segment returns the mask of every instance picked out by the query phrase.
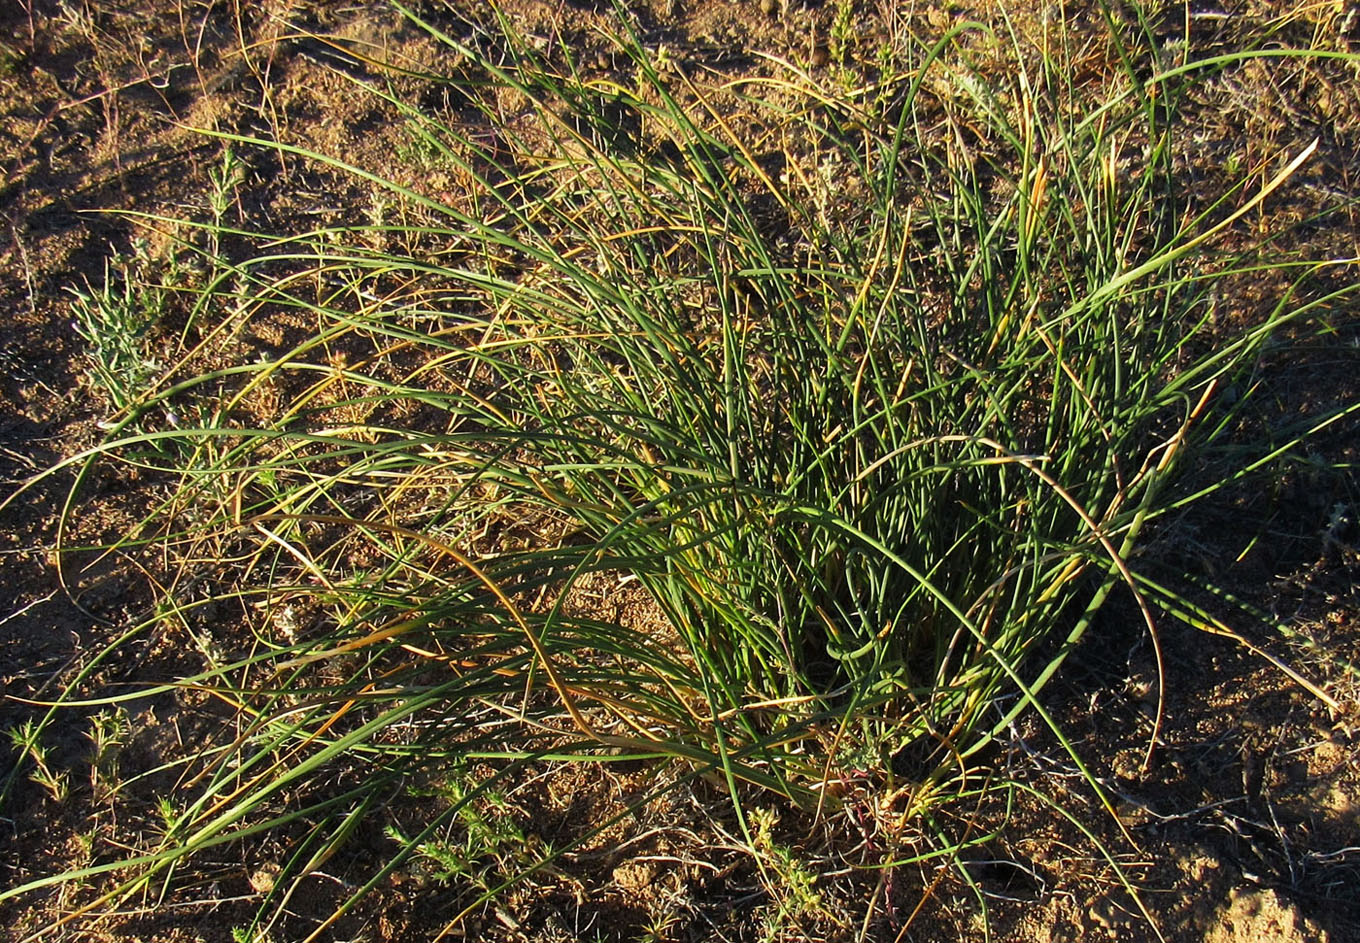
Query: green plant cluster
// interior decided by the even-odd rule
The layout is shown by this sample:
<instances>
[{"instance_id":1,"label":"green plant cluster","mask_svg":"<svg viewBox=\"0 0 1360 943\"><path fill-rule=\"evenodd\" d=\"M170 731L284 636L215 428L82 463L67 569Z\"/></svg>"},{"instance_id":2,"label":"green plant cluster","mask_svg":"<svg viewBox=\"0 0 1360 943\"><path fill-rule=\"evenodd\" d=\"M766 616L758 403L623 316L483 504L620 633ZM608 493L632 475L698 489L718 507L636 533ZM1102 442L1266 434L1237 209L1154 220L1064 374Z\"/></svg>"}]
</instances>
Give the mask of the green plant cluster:
<instances>
[{"instance_id":1,"label":"green plant cluster","mask_svg":"<svg viewBox=\"0 0 1360 943\"><path fill-rule=\"evenodd\" d=\"M153 333L165 315L166 299L164 291L148 277L149 259L144 246L138 246L130 258L105 266L105 277L102 285L72 292L73 329L88 343L87 354L93 381L108 397L115 413L125 410L139 402L148 391L147 386L163 366L153 352Z\"/></svg>"},{"instance_id":2,"label":"green plant cluster","mask_svg":"<svg viewBox=\"0 0 1360 943\"><path fill-rule=\"evenodd\" d=\"M478 114L471 131L375 86L362 89L397 110L427 164L452 169L474 195L439 201L332 156L226 134L236 154L261 146L347 172L438 221L415 228L378 221L274 242L245 264L212 259L217 306L249 319L301 312L316 331L288 352L206 375L172 377L148 398L118 393L129 415L96 457L149 464L178 483L139 542L199 557L212 540L232 549L231 600L263 615L252 651L181 682L233 705L242 729L185 768L194 786L122 894L245 832L305 827L308 836L283 878L299 880L402 786L476 757L511 777L531 763L649 761L683 770L666 788L708 777L728 788L746 840L771 852L768 815L743 816L743 798L760 789L810 812L828 803L826 784L848 770L875 767L918 816L964 790L970 764L1024 710L1048 719L1038 694L1117 592L1152 624L1154 607L1191 608L1140 569L1137 552L1154 524L1290 448L1246 456L1223 447L1251 399L1261 350L1320 303L1290 294L1235 335L1214 330L1215 288L1248 263L1210 254L1214 238L1280 188L1309 154L1286 154L1263 190L1233 189L1190 210L1175 181L1177 94L1215 61L1158 72L1154 53L1130 48L1108 96L1088 101L1060 51L1010 72L971 65L977 52L1025 63L1021 40L966 23L911 51L864 103L826 96L796 69L715 90L656 64L626 32L617 45L634 72L628 88L546 59L510 26L485 45L456 40L408 14L448 51L450 74L435 77ZM392 854L353 899L417 857L488 896L536 865L503 851L515 839L470 810L499 789L497 778L448 798L421 832L392 827ZM573 591L596 579L642 585L661 618L634 626L573 605ZM77 308L90 337L138 338L149 316L134 289ZM132 391L148 374L135 352L100 340L97 367L111 390ZM135 422L159 406L203 423L149 431ZM1210 486L1186 489L1184 470L1230 460ZM195 625L207 601L178 601L159 615ZM817 892L788 855L778 858L811 908ZM379 248L405 239L441 249L406 253ZM268 416L250 412L267 391L283 403ZM327 356L358 338L364 357Z\"/></svg>"}]
</instances>

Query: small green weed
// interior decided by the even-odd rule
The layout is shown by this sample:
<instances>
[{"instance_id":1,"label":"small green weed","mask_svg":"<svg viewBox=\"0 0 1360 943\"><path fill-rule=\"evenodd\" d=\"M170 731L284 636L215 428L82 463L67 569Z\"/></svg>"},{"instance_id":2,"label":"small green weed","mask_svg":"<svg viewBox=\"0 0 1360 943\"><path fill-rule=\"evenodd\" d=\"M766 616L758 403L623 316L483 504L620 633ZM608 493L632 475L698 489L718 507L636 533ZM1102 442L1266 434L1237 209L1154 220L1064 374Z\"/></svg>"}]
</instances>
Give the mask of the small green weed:
<instances>
[{"instance_id":1,"label":"small green weed","mask_svg":"<svg viewBox=\"0 0 1360 943\"><path fill-rule=\"evenodd\" d=\"M229 146L224 147L219 165L209 171L210 186L209 195L209 207L212 214L213 227L209 230L215 235L222 225L229 211L239 207L239 192L247 178L247 168L233 147Z\"/></svg>"},{"instance_id":2,"label":"small green weed","mask_svg":"<svg viewBox=\"0 0 1360 943\"><path fill-rule=\"evenodd\" d=\"M8 75L16 71L19 65L24 61L25 55L20 49L8 43L0 42L0 74Z\"/></svg>"},{"instance_id":3,"label":"small green weed","mask_svg":"<svg viewBox=\"0 0 1360 943\"><path fill-rule=\"evenodd\" d=\"M163 288L150 277L150 266L144 243L138 243L130 257L118 258L106 264L103 282L98 288L87 284L83 290L71 289L75 331L88 343L86 354L94 384L106 394L115 412L123 412L143 400L149 393L148 384L163 365L153 350L154 331L166 312L167 301Z\"/></svg>"},{"instance_id":4,"label":"small green weed","mask_svg":"<svg viewBox=\"0 0 1360 943\"><path fill-rule=\"evenodd\" d=\"M831 61L840 69L845 69L849 64L850 54L854 46L855 0L838 0L830 34L829 52Z\"/></svg>"},{"instance_id":5,"label":"small green weed","mask_svg":"<svg viewBox=\"0 0 1360 943\"><path fill-rule=\"evenodd\" d=\"M405 847L413 846L420 873L429 880L447 882L455 879L465 881L479 892L486 892L533 862L533 851L542 849L514 822L513 813L504 797L494 790L472 789L456 780L437 792L457 808L456 822L450 824L446 836L416 842L396 825L389 825L386 830L388 837Z\"/></svg>"},{"instance_id":6,"label":"small green weed","mask_svg":"<svg viewBox=\"0 0 1360 943\"><path fill-rule=\"evenodd\" d=\"M117 795L121 786L119 775L119 756L132 727L125 709L119 708L96 713L91 719L91 728L86 732L92 747L90 761L90 784L97 801L105 801Z\"/></svg>"},{"instance_id":7,"label":"small green weed","mask_svg":"<svg viewBox=\"0 0 1360 943\"><path fill-rule=\"evenodd\" d=\"M770 808L750 809L748 816L754 850L760 857L766 870L766 890L772 898L771 910L766 919L765 940L775 940L789 927L797 927L825 911L823 897L816 887L818 875L799 859L794 849L778 841L773 834L779 820L778 814Z\"/></svg>"},{"instance_id":8,"label":"small green weed","mask_svg":"<svg viewBox=\"0 0 1360 943\"><path fill-rule=\"evenodd\" d=\"M50 764L47 750L41 741L40 728L31 720L26 720L16 727L9 730L11 745L17 755L16 770L26 761L33 763L30 779L46 790L55 802L61 803L67 798L69 791L69 773L55 770Z\"/></svg>"},{"instance_id":9,"label":"small green weed","mask_svg":"<svg viewBox=\"0 0 1360 943\"><path fill-rule=\"evenodd\" d=\"M404 125L405 134L404 139L398 146L396 154L398 160L405 165L425 170L434 169L447 163L447 148L427 126L415 120L407 120Z\"/></svg>"},{"instance_id":10,"label":"small green weed","mask_svg":"<svg viewBox=\"0 0 1360 943\"><path fill-rule=\"evenodd\" d=\"M174 835L179 829L184 819L185 811L181 805L169 796L159 796L156 800L156 812L162 832L166 836Z\"/></svg>"}]
</instances>

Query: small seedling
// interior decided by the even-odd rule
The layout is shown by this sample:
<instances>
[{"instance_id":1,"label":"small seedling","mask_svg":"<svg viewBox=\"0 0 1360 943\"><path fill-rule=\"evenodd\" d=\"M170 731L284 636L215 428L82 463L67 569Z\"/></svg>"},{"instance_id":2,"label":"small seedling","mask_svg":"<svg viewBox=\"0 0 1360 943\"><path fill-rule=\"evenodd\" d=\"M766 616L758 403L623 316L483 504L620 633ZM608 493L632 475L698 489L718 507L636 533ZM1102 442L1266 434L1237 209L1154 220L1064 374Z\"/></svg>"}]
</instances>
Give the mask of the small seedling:
<instances>
[{"instance_id":1,"label":"small seedling","mask_svg":"<svg viewBox=\"0 0 1360 943\"><path fill-rule=\"evenodd\" d=\"M667 909L659 914L652 914L641 928L639 943L665 943L674 938L673 931L680 920L680 915L672 909Z\"/></svg>"},{"instance_id":2,"label":"small seedling","mask_svg":"<svg viewBox=\"0 0 1360 943\"><path fill-rule=\"evenodd\" d=\"M232 147L224 148L221 162L218 167L208 172L212 186L209 195L209 200L215 226L220 224L230 209L239 204L239 189L246 181L246 166Z\"/></svg>"},{"instance_id":3,"label":"small seedling","mask_svg":"<svg viewBox=\"0 0 1360 943\"><path fill-rule=\"evenodd\" d=\"M182 808L171 798L167 796L159 796L156 801L156 809L162 825L164 835L169 836L174 834L181 824L184 812Z\"/></svg>"},{"instance_id":4,"label":"small seedling","mask_svg":"<svg viewBox=\"0 0 1360 943\"><path fill-rule=\"evenodd\" d=\"M19 764L26 759L33 761L34 768L30 775L31 780L47 790L55 802L63 802L69 793L69 775L63 771L55 771L50 764L46 748L41 741L41 729L31 720L27 720L9 731L12 745L19 756Z\"/></svg>"},{"instance_id":5,"label":"small seedling","mask_svg":"<svg viewBox=\"0 0 1360 943\"><path fill-rule=\"evenodd\" d=\"M766 808L752 809L749 815L755 851L768 868L767 890L773 899L775 908L767 919L766 940L774 940L788 923L799 923L824 910L823 896L816 888L817 875L806 863L799 859L793 848L777 841L773 833L780 817L774 810Z\"/></svg>"},{"instance_id":6,"label":"small seedling","mask_svg":"<svg viewBox=\"0 0 1360 943\"><path fill-rule=\"evenodd\" d=\"M205 228L208 243L206 257L212 263L214 277L219 270L223 257L221 241L225 220L231 209L236 208L239 216L240 198L239 192L247 178L247 167L232 147L226 146L223 151L220 164L209 171L210 188L208 194L209 207L212 217L211 225Z\"/></svg>"},{"instance_id":7,"label":"small seedling","mask_svg":"<svg viewBox=\"0 0 1360 943\"><path fill-rule=\"evenodd\" d=\"M853 42L854 14L854 0L838 0L830 36L830 57L839 69L846 68L848 54Z\"/></svg>"},{"instance_id":8,"label":"small seedling","mask_svg":"<svg viewBox=\"0 0 1360 943\"><path fill-rule=\"evenodd\" d=\"M484 892L506 877L530 863L529 849L536 844L511 818L509 807L503 796L493 791L485 792L474 802L465 802L472 788L458 780L439 791L453 802L464 803L458 811L458 820L462 827L461 838L455 831L443 837L422 842L414 847L426 876L438 883L462 878ZM412 841L397 825L389 825L386 830L387 837L404 845L410 845Z\"/></svg>"},{"instance_id":9,"label":"small seedling","mask_svg":"<svg viewBox=\"0 0 1360 943\"><path fill-rule=\"evenodd\" d=\"M90 778L92 790L98 801L114 798L121 787L118 776L120 752L125 743L131 726L125 710L117 709L98 713L92 717L90 730L86 734L92 743Z\"/></svg>"},{"instance_id":10,"label":"small seedling","mask_svg":"<svg viewBox=\"0 0 1360 943\"><path fill-rule=\"evenodd\" d=\"M149 276L149 265L144 246L138 246L130 259L117 258L106 263L103 284L96 288L87 282L84 289L71 289L75 331L88 343L87 355L94 383L106 393L115 411L120 412L133 406L145 396L147 383L160 370L160 363L152 352L152 331L166 312L166 298L162 286L153 283Z\"/></svg>"}]
</instances>

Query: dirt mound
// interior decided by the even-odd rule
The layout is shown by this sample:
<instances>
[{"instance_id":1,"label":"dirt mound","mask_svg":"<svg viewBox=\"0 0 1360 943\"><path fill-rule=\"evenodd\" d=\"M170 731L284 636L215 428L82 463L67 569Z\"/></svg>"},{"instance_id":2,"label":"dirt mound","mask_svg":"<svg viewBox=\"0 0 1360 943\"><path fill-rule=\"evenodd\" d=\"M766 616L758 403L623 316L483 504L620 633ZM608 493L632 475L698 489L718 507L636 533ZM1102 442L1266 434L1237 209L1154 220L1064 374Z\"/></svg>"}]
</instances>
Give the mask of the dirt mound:
<instances>
[{"instance_id":1,"label":"dirt mound","mask_svg":"<svg viewBox=\"0 0 1360 943\"><path fill-rule=\"evenodd\" d=\"M1271 889L1237 888L1231 894L1228 901L1215 915L1213 924L1204 938L1205 943L1256 943L1260 941L1290 941L1294 943L1330 943L1331 936L1311 921L1302 916L1294 906Z\"/></svg>"}]
</instances>

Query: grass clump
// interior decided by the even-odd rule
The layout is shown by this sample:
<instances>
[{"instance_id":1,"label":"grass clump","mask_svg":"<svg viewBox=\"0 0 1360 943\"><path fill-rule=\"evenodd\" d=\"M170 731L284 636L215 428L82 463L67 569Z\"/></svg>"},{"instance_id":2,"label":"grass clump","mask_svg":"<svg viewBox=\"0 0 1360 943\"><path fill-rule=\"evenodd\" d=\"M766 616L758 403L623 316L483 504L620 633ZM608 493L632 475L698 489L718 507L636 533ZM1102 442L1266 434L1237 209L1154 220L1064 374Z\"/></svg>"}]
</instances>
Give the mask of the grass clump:
<instances>
[{"instance_id":1,"label":"grass clump","mask_svg":"<svg viewBox=\"0 0 1360 943\"><path fill-rule=\"evenodd\" d=\"M899 826L978 788L970 774L1021 711L1037 711L1063 740L1036 697L1117 591L1154 627L1153 607L1177 598L1139 572L1138 549L1158 519L1214 492L1181 487L1183 469L1225 460L1222 483L1269 459L1223 448L1251 399L1261 350L1311 311L1294 293L1232 335L1215 326L1216 287L1252 262L1211 253L1215 238L1268 198L1310 154L1278 155L1266 186L1193 206L1175 180L1177 97L1210 63L1158 73L1152 54L1126 47L1097 98L1074 86L1066 54L1055 48L1023 68L982 70L976 58L1026 62L1026 41L970 23L910 49L863 94L828 95L807 73L776 62L764 77L705 87L678 64L663 73L626 31L616 44L630 71L618 81L589 77L569 59L551 62L504 22L496 37L459 41L412 17L448 50L450 74L428 77L466 107L455 123L370 85L465 191L439 201L333 156L228 134L235 153L263 146L366 179L433 223L337 227L274 243L243 264L216 258L196 311L229 310L238 324L285 316L310 327L290 350L207 373L171 368L160 390L125 402L125 422L89 462L126 462L174 482L157 513L124 542L180 561L156 621L200 632L226 601L255 618L250 650L213 654L202 673L178 682L229 707L229 735L181 763L176 812L146 855L20 887L135 869L92 908L146 887L190 855L274 828L299 837L268 902L275 908L392 796L474 759L497 773L447 799L419 828L389 825L390 852L321 929L411 858L432 860L442 881L473 870L484 896L543 865L504 851L505 834L488 831L473 854L449 836L508 781L537 761L674 763L669 789L707 777L729 790L744 840L773 859L769 812L742 813L753 794L774 794L808 813L835 807L838 785L870 775ZM660 615L647 627L583 608L572 593L592 579L640 584ZM175 587L201 584L204 558L224 566L232 588L181 599ZM205 421L153 430L156 410Z\"/></svg>"}]
</instances>

